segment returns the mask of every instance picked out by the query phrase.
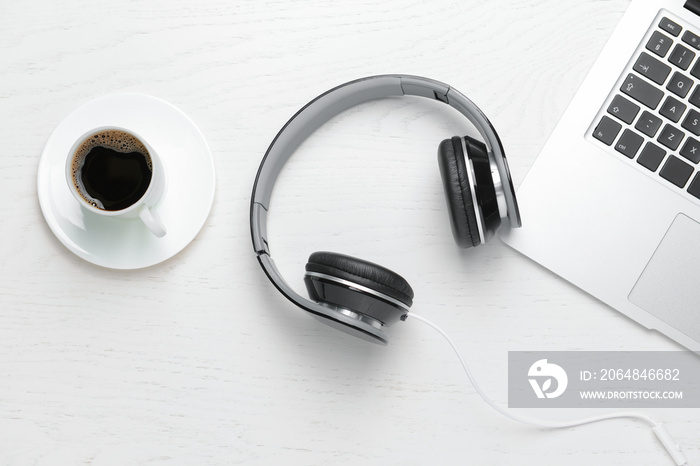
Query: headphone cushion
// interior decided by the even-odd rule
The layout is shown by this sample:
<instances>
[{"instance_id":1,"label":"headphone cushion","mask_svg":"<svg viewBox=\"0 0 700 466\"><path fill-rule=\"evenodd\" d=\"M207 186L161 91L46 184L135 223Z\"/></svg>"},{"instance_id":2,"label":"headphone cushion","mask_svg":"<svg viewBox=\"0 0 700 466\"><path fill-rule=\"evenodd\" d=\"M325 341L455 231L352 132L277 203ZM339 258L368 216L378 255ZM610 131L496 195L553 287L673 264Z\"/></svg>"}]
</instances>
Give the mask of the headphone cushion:
<instances>
[{"instance_id":1,"label":"headphone cushion","mask_svg":"<svg viewBox=\"0 0 700 466\"><path fill-rule=\"evenodd\" d=\"M403 303L410 307L413 301L414 293L411 287L405 279L396 273L382 266L364 260L341 254L330 252L314 252L310 256L305 268L307 272L313 272L325 274L357 284L386 295Z\"/></svg>"},{"instance_id":2,"label":"headphone cushion","mask_svg":"<svg viewBox=\"0 0 700 466\"><path fill-rule=\"evenodd\" d=\"M464 248L476 246L480 244L479 230L474 203L471 192L470 180L467 174L465 155L462 149L462 142L458 136L442 141L438 149L438 161L448 207L453 235L458 246Z\"/></svg>"}]
</instances>

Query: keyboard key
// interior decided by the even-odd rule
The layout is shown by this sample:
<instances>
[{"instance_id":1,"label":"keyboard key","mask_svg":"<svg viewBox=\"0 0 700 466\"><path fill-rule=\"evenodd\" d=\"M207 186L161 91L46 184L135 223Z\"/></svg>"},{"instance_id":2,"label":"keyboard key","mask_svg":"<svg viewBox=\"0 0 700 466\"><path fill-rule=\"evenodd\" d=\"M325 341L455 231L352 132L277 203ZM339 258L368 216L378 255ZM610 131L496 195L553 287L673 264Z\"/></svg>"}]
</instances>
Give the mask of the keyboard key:
<instances>
[{"instance_id":1,"label":"keyboard key","mask_svg":"<svg viewBox=\"0 0 700 466\"><path fill-rule=\"evenodd\" d=\"M663 84L670 73L671 67L653 57L645 52L642 52L636 62L633 68L634 70L658 84Z\"/></svg>"},{"instance_id":2,"label":"keyboard key","mask_svg":"<svg viewBox=\"0 0 700 466\"><path fill-rule=\"evenodd\" d=\"M675 47L668 60L675 65L686 71L696 54L682 45L678 44Z\"/></svg>"},{"instance_id":3,"label":"keyboard key","mask_svg":"<svg viewBox=\"0 0 700 466\"><path fill-rule=\"evenodd\" d=\"M666 124L662 131L657 140L659 142L663 145L672 150L676 150L680 144L685 135L686 134L671 125Z\"/></svg>"},{"instance_id":4,"label":"keyboard key","mask_svg":"<svg viewBox=\"0 0 700 466\"><path fill-rule=\"evenodd\" d=\"M651 142L647 142L647 143L637 159L637 162L646 168L652 171L656 171L656 170L661 163L667 152Z\"/></svg>"},{"instance_id":5,"label":"keyboard key","mask_svg":"<svg viewBox=\"0 0 700 466\"><path fill-rule=\"evenodd\" d=\"M699 79L700 79L700 60L696 62L696 63L693 67L690 72L691 75Z\"/></svg>"},{"instance_id":6,"label":"keyboard key","mask_svg":"<svg viewBox=\"0 0 700 466\"><path fill-rule=\"evenodd\" d=\"M682 188L687 182L694 170L692 166L684 162L680 159L672 155L671 155L664 165L659 174L663 178L669 181L680 188Z\"/></svg>"},{"instance_id":7,"label":"keyboard key","mask_svg":"<svg viewBox=\"0 0 700 466\"><path fill-rule=\"evenodd\" d=\"M700 108L700 85L695 87L695 89L689 98L689 102L693 105Z\"/></svg>"},{"instance_id":8,"label":"keyboard key","mask_svg":"<svg viewBox=\"0 0 700 466\"><path fill-rule=\"evenodd\" d=\"M635 127L638 130L650 137L654 137L657 132L662 124L662 120L656 116L645 110L640 117Z\"/></svg>"},{"instance_id":9,"label":"keyboard key","mask_svg":"<svg viewBox=\"0 0 700 466\"><path fill-rule=\"evenodd\" d=\"M663 17L658 26L659 27L675 37L679 35L682 29L681 26L669 19L665 17Z\"/></svg>"},{"instance_id":10,"label":"keyboard key","mask_svg":"<svg viewBox=\"0 0 700 466\"><path fill-rule=\"evenodd\" d=\"M663 57L666 55L672 44L672 39L665 35L657 31L655 31L646 45L646 48L657 55Z\"/></svg>"},{"instance_id":11,"label":"keyboard key","mask_svg":"<svg viewBox=\"0 0 700 466\"><path fill-rule=\"evenodd\" d=\"M689 193L695 197L700 199L700 173L698 173L690 184L688 190Z\"/></svg>"},{"instance_id":12,"label":"keyboard key","mask_svg":"<svg viewBox=\"0 0 700 466\"><path fill-rule=\"evenodd\" d=\"M697 35L689 31L687 31L683 34L682 38L683 42L698 50L700 50L700 36Z\"/></svg>"},{"instance_id":13,"label":"keyboard key","mask_svg":"<svg viewBox=\"0 0 700 466\"><path fill-rule=\"evenodd\" d=\"M669 96L661 107L659 113L663 116L676 123L679 121L687 106L683 103L671 96Z\"/></svg>"},{"instance_id":14,"label":"keyboard key","mask_svg":"<svg viewBox=\"0 0 700 466\"><path fill-rule=\"evenodd\" d=\"M632 160L641 146L644 140L645 139L641 136L626 128L622 135L615 145L615 149L626 156Z\"/></svg>"},{"instance_id":15,"label":"keyboard key","mask_svg":"<svg viewBox=\"0 0 700 466\"><path fill-rule=\"evenodd\" d=\"M700 113L694 109L690 109L688 113L681 126L691 132L696 136L700 136Z\"/></svg>"},{"instance_id":16,"label":"keyboard key","mask_svg":"<svg viewBox=\"0 0 700 466\"><path fill-rule=\"evenodd\" d=\"M681 150L680 155L684 157L688 160L692 162L697 164L700 160L700 143L695 139L691 137L688 137Z\"/></svg>"},{"instance_id":17,"label":"keyboard key","mask_svg":"<svg viewBox=\"0 0 700 466\"><path fill-rule=\"evenodd\" d=\"M631 124L639 111L640 107L620 95L616 95L613 99L607 110L608 113L618 118L628 124Z\"/></svg>"},{"instance_id":18,"label":"keyboard key","mask_svg":"<svg viewBox=\"0 0 700 466\"><path fill-rule=\"evenodd\" d=\"M693 80L678 72L675 72L671 78L666 88L666 89L683 98L688 94L693 85Z\"/></svg>"},{"instance_id":19,"label":"keyboard key","mask_svg":"<svg viewBox=\"0 0 700 466\"><path fill-rule=\"evenodd\" d=\"M593 132L594 137L607 145L611 145L614 140L621 129L621 125L610 118L606 116L603 116L600 122Z\"/></svg>"},{"instance_id":20,"label":"keyboard key","mask_svg":"<svg viewBox=\"0 0 700 466\"><path fill-rule=\"evenodd\" d=\"M662 90L655 87L642 78L630 73L621 87L620 90L624 93L652 109L655 109L658 105L663 97L664 93Z\"/></svg>"}]
</instances>

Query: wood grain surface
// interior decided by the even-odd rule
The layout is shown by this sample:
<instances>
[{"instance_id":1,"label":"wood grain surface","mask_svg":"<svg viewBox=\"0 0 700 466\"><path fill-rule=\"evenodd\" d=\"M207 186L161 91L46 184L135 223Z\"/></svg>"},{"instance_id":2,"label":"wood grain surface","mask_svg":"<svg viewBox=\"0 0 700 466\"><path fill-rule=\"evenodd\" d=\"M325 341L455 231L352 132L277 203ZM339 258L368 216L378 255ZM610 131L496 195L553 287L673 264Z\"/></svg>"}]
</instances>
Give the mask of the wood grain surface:
<instances>
[{"instance_id":1,"label":"wood grain surface","mask_svg":"<svg viewBox=\"0 0 700 466\"><path fill-rule=\"evenodd\" d=\"M470 97L488 115L504 142L516 186L520 183L627 6L629 0L353 1L200 0L6 2L0 9L0 327L0 465L221 465L225 464L578 465L672 464L648 427L624 419L552 433L516 424L492 411L469 386L452 352L436 333L414 321L391 326L389 347L374 346L334 331L292 306L268 283L252 252L248 221L249 196L259 162L272 138L291 115L316 95L345 81L377 73L409 73L446 81ZM386 99L362 105L333 119L305 142L280 176L270 208L270 243L280 271L301 293L305 260L313 250L339 251L379 263L405 276L417 292L413 310L443 326L461 347L486 392L499 404L507 403L507 351L558 350L679 349L669 340L646 330L496 241L464 253L452 241L435 155L440 140L475 130L445 106L411 99ZM42 150L53 129L75 108L100 95L125 91L145 92L169 101L194 120L210 144L217 172L215 204L202 231L185 250L162 264L136 271L116 271L89 264L68 251L48 229L37 200L37 169ZM668 410L650 413L665 423L693 462L700 463L700 410ZM582 418L588 411L520 411L546 419Z\"/></svg>"}]
</instances>

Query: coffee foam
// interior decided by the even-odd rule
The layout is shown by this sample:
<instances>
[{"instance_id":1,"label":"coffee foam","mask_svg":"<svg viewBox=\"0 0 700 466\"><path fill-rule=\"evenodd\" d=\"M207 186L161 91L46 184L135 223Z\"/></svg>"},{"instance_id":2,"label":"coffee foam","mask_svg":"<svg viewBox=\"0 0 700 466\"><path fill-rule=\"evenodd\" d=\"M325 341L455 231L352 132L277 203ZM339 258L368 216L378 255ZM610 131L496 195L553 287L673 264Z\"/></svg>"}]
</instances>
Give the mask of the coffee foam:
<instances>
[{"instance_id":1,"label":"coffee foam","mask_svg":"<svg viewBox=\"0 0 700 466\"><path fill-rule=\"evenodd\" d=\"M73 155L71 168L72 176L72 181L81 197L87 202L95 207L104 210L104 205L98 200L93 198L87 193L80 176L86 157L92 148L100 146L124 153L137 152L144 155L148 167L152 172L152 161L147 149L141 141L131 134L120 130L105 130L94 134L89 137L80 145Z\"/></svg>"}]
</instances>

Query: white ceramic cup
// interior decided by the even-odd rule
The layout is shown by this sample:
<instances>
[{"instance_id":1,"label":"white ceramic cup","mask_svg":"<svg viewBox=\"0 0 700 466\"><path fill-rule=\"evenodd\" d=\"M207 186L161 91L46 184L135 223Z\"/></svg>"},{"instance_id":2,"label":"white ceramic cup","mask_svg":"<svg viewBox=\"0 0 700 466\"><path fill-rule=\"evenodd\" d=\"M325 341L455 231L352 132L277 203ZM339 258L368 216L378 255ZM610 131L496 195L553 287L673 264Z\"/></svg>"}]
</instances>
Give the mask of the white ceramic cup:
<instances>
[{"instance_id":1,"label":"white ceramic cup","mask_svg":"<svg viewBox=\"0 0 700 466\"><path fill-rule=\"evenodd\" d=\"M157 237L163 237L166 233L166 229L156 210L157 205L165 191L165 173L159 157L146 140L131 130L119 127L108 126L91 129L75 141L68 154L66 164L66 179L70 190L83 208L97 215L123 219L139 218L148 229ZM108 210L99 206L99 202L94 201L91 195L79 180L79 175L74 175L75 171L81 171L85 159L86 147L99 146L114 148L108 144L92 143L86 142L91 139L98 139L104 135L112 134L126 133L136 140L147 152L144 156L146 161L150 160L151 178L147 188L143 194L131 204L117 210ZM137 143L130 140L133 145ZM142 152L141 148L136 152Z\"/></svg>"}]
</instances>

